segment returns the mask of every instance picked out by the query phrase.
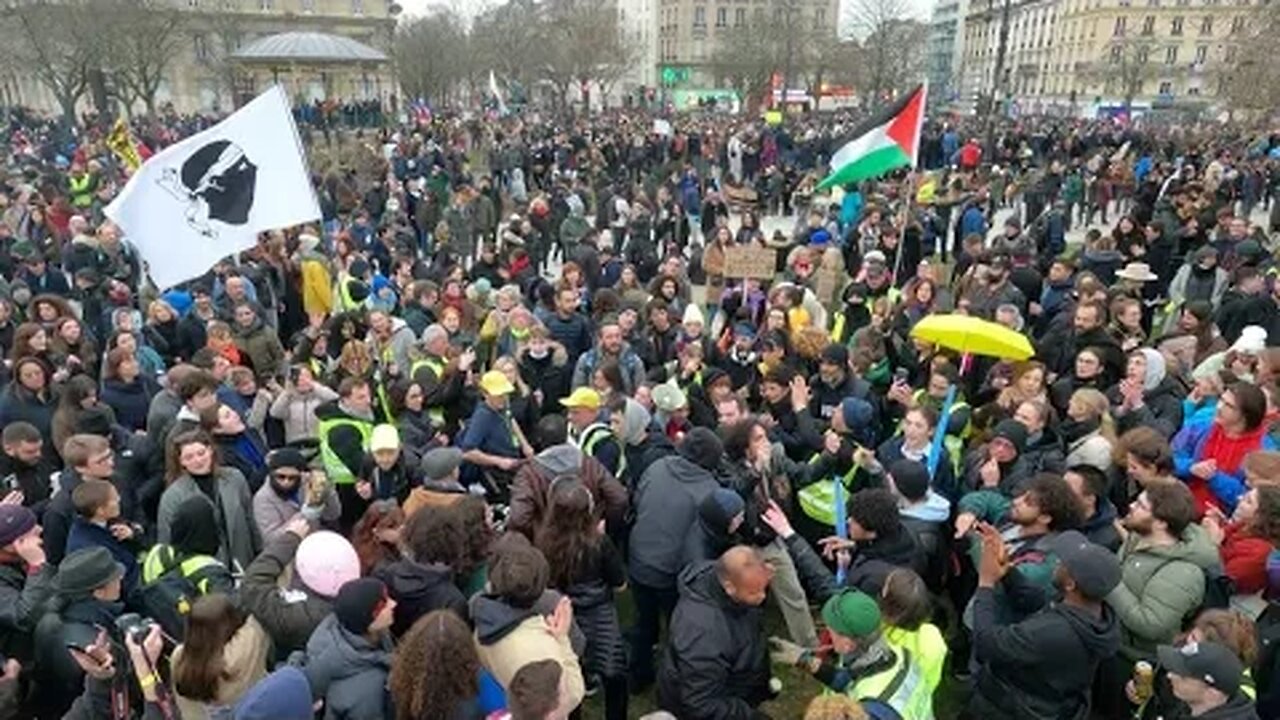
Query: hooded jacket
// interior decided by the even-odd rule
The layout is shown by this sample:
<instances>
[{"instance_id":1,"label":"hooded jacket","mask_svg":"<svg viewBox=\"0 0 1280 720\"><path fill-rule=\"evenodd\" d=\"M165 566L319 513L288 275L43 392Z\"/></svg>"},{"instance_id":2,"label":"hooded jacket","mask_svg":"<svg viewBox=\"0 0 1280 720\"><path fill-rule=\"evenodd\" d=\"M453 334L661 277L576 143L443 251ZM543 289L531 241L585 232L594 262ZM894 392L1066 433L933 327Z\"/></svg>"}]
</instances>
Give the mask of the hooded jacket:
<instances>
[{"instance_id":1,"label":"hooded jacket","mask_svg":"<svg viewBox=\"0 0 1280 720\"><path fill-rule=\"evenodd\" d=\"M391 714L390 697L386 686L394 649L390 636L384 633L375 641L349 631L339 623L336 615L330 613L318 626L307 642L305 671L314 696L325 699L325 720L377 720Z\"/></svg>"},{"instance_id":2,"label":"hooded jacket","mask_svg":"<svg viewBox=\"0 0 1280 720\"><path fill-rule=\"evenodd\" d=\"M540 409L543 415L563 412L558 400L569 395L571 378L574 367L569 365L568 353L562 345L552 341L547 354L540 358L531 355L527 345L517 348L515 352L521 377L532 390L542 390L543 399Z\"/></svg>"},{"instance_id":3,"label":"hooded jacket","mask_svg":"<svg viewBox=\"0 0 1280 720\"><path fill-rule=\"evenodd\" d=\"M707 495L698 505L697 520L685 538L684 550L681 562L681 570L695 564L715 560L738 541L738 533L729 531L730 523L738 513L745 511L745 505L734 491L726 489L719 489Z\"/></svg>"},{"instance_id":4,"label":"hooded jacket","mask_svg":"<svg viewBox=\"0 0 1280 720\"><path fill-rule=\"evenodd\" d=\"M690 566L679 577L680 598L670 621L669 638L659 670L657 695L659 707L684 720L758 720L770 717L756 708L769 696L770 669L761 607L741 605L726 594L716 574L714 562Z\"/></svg>"},{"instance_id":5,"label":"hooded jacket","mask_svg":"<svg viewBox=\"0 0 1280 720\"><path fill-rule=\"evenodd\" d=\"M495 597L482 594L471 599L470 608L480 660L502 687L507 689L518 670L528 663L552 658L560 663L570 706L576 707L585 696L585 686L579 661L568 636L552 635L545 618L537 608L516 608Z\"/></svg>"},{"instance_id":6,"label":"hooded jacket","mask_svg":"<svg viewBox=\"0 0 1280 720\"><path fill-rule=\"evenodd\" d=\"M1089 716L1090 690L1099 663L1115 654L1120 642L1120 627L1114 612L1103 603L1100 616L1066 604L1054 604L1011 626L997 621L995 592L987 588L978 588L973 600L974 622L973 634L974 654L980 668L975 676L975 689L969 708L973 717L1027 720L1083 720Z\"/></svg>"},{"instance_id":7,"label":"hooded jacket","mask_svg":"<svg viewBox=\"0 0 1280 720\"><path fill-rule=\"evenodd\" d=\"M466 598L454 583L452 568L437 564L423 564L407 559L402 559L391 563L384 564L375 569L373 575L387 586L389 594L396 602L392 632L395 637L402 637L420 617L439 609L452 609L463 619L468 618Z\"/></svg>"},{"instance_id":8,"label":"hooded jacket","mask_svg":"<svg viewBox=\"0 0 1280 720\"><path fill-rule=\"evenodd\" d=\"M1130 535L1119 551L1123 581L1107 596L1107 602L1114 610L1123 627L1123 653L1130 658L1153 654L1157 645L1170 643L1182 627L1183 619L1201 603L1204 593L1204 570L1219 564L1218 552L1204 529L1197 525L1189 525L1175 544L1167 546L1141 547L1142 537L1135 533Z\"/></svg>"},{"instance_id":9,"label":"hooded jacket","mask_svg":"<svg viewBox=\"0 0 1280 720\"><path fill-rule=\"evenodd\" d=\"M686 537L696 522L699 504L720 484L711 471L681 455L673 455L656 460L642 475L635 494L635 519L629 542L629 570L634 581L655 588L675 588Z\"/></svg>"},{"instance_id":10,"label":"hooded jacket","mask_svg":"<svg viewBox=\"0 0 1280 720\"><path fill-rule=\"evenodd\" d=\"M933 490L929 490L924 502L901 509L899 513L903 527L912 535L924 558L925 572L922 577L931 589L936 591L942 587L947 570L947 562L951 546L951 534L948 526L951 510L951 503Z\"/></svg>"},{"instance_id":11,"label":"hooded jacket","mask_svg":"<svg viewBox=\"0 0 1280 720\"><path fill-rule=\"evenodd\" d=\"M546 510L551 482L561 475L574 475L587 487L610 527L621 527L629 504L627 489L597 460L585 454L573 444L565 443L545 449L530 462L522 463L515 475L510 488L511 495L506 526L507 530L519 532L532 539L534 533L541 525Z\"/></svg>"},{"instance_id":12,"label":"hooded jacket","mask_svg":"<svg viewBox=\"0 0 1280 720\"><path fill-rule=\"evenodd\" d=\"M927 573L926 558L909 530L900 526L896 532L879 536L871 540L859 542L846 573L844 587L856 588L873 597L878 597L889 574L897 568L911 569L923 577ZM814 602L822 603L841 589L828 567L819 557L807 540L797 533L789 537L784 541L806 593Z\"/></svg>"},{"instance_id":13,"label":"hooded jacket","mask_svg":"<svg viewBox=\"0 0 1280 720\"><path fill-rule=\"evenodd\" d=\"M285 358L284 349L276 332L265 325L259 316L249 328L243 328L237 325L234 329L236 346L248 358L260 383L264 382L274 377L283 366Z\"/></svg>"},{"instance_id":14,"label":"hooded jacket","mask_svg":"<svg viewBox=\"0 0 1280 720\"><path fill-rule=\"evenodd\" d=\"M1175 379L1168 376L1164 356L1157 351L1149 348L1139 349L1146 359L1146 373L1144 378L1143 407L1121 414L1117 413L1117 435L1139 426L1155 427L1162 435L1171 436L1181 428L1183 423L1183 411L1182 400L1185 394ZM1108 390L1107 395L1113 406L1118 408L1123 400L1118 385Z\"/></svg>"}]
</instances>

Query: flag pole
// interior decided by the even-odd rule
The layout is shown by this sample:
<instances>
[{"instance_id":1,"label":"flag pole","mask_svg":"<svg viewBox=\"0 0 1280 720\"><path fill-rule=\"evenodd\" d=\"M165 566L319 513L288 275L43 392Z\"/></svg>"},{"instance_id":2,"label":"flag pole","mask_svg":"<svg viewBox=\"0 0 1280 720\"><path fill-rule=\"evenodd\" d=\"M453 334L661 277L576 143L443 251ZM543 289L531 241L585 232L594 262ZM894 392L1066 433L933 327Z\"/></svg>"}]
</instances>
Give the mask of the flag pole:
<instances>
[{"instance_id":1,"label":"flag pole","mask_svg":"<svg viewBox=\"0 0 1280 720\"><path fill-rule=\"evenodd\" d=\"M914 173L914 168L908 174L904 182L906 196L901 226L898 231L899 235L899 240L896 250L893 270L891 276L890 288L896 287L902 261L906 239L906 229L910 221L911 208L914 192L914 184L912 180Z\"/></svg>"}]
</instances>

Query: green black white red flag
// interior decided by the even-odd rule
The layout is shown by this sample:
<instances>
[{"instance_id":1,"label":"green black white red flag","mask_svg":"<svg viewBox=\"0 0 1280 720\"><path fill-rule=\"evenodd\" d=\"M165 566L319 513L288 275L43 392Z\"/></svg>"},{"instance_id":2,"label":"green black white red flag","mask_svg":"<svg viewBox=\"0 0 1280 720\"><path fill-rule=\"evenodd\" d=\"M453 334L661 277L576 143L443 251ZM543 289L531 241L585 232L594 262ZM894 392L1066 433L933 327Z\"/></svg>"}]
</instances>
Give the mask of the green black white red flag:
<instances>
[{"instance_id":1,"label":"green black white red flag","mask_svg":"<svg viewBox=\"0 0 1280 720\"><path fill-rule=\"evenodd\" d=\"M893 170L904 167L914 167L917 159L927 94L927 86L922 84L903 96L895 103L859 126L850 134L851 138L833 154L830 163L831 173L818 185L818 190L879 177Z\"/></svg>"}]
</instances>

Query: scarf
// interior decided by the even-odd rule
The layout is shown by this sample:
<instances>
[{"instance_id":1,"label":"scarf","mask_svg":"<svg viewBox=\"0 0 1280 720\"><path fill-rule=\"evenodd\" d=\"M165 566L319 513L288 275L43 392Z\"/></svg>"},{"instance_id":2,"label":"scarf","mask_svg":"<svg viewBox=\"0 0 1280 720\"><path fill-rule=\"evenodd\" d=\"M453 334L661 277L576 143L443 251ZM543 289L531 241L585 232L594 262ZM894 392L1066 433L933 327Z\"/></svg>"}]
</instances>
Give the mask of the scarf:
<instances>
[{"instance_id":1,"label":"scarf","mask_svg":"<svg viewBox=\"0 0 1280 720\"><path fill-rule=\"evenodd\" d=\"M1059 424L1059 433L1068 446L1098 430L1100 426L1100 419L1097 418L1083 421L1067 420Z\"/></svg>"}]
</instances>

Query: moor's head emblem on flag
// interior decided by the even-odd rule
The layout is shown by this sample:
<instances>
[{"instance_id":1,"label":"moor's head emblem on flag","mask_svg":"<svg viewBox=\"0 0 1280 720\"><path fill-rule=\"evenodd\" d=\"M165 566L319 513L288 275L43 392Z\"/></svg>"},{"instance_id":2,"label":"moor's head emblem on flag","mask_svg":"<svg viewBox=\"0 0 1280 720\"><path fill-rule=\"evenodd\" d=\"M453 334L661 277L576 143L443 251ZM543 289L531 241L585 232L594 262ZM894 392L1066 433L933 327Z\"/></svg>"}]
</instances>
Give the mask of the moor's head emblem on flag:
<instances>
[{"instance_id":1,"label":"moor's head emblem on flag","mask_svg":"<svg viewBox=\"0 0 1280 720\"><path fill-rule=\"evenodd\" d=\"M218 234L212 220L228 225L242 225L247 224L255 197L257 166L249 160L242 148L228 140L217 140L205 145L186 158L180 168L164 168L158 184L187 206L185 212L189 225L207 238L216 238Z\"/></svg>"}]
</instances>

